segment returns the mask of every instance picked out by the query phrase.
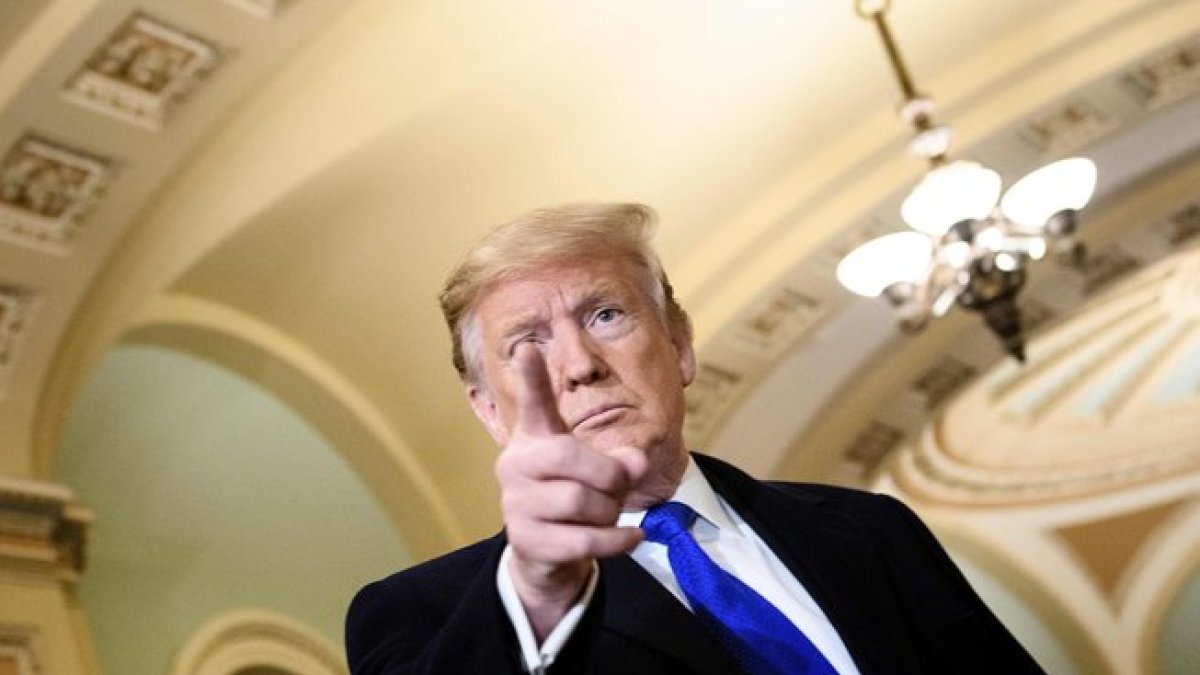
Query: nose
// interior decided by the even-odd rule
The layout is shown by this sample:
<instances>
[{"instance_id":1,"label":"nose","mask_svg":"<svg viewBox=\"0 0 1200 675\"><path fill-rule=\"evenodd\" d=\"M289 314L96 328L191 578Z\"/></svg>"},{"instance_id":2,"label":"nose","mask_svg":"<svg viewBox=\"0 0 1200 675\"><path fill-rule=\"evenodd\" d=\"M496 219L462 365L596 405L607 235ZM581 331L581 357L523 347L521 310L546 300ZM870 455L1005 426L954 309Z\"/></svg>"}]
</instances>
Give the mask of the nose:
<instances>
[{"instance_id":1,"label":"nose","mask_svg":"<svg viewBox=\"0 0 1200 675\"><path fill-rule=\"evenodd\" d=\"M566 330L558 332L552 342L551 352L548 356L552 370L558 377L564 390L570 390L579 386L593 384L607 377L609 371L607 365L590 335L582 328L574 326Z\"/></svg>"}]
</instances>

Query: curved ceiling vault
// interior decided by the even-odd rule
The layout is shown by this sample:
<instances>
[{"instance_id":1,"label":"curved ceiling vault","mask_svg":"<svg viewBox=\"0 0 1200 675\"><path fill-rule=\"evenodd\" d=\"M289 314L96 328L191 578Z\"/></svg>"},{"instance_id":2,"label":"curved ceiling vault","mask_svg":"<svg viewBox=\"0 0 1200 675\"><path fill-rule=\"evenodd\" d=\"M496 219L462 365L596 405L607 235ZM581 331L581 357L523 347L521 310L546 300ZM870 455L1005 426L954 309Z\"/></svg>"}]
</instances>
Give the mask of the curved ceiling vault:
<instances>
[{"instance_id":1,"label":"curved ceiling vault","mask_svg":"<svg viewBox=\"0 0 1200 675\"><path fill-rule=\"evenodd\" d=\"M1085 356L1048 358L1015 375L972 317L951 315L917 339L897 339L885 303L854 300L836 286L831 272L840 255L861 240L898 227L898 202L923 168L903 153L904 129L892 112L897 96L873 28L855 17L852 2L482 0L28 0L3 3L0 48L0 474L54 479L60 438L77 396L116 344L149 343L189 352L239 374L286 403L339 450L418 559L491 532L497 523L491 444L464 406L433 297L456 257L491 225L535 206L575 199L638 199L660 210L662 256L696 324L701 371L689 394L689 440L764 475L868 485L938 413L939 461L955 480L908 492L952 547L1008 586L1049 622L1087 673L1154 666L1153 638L1197 557L1194 469L1171 481L1170 447L1096 458L1067 443L1074 461L1049 467L1072 476L1070 495L1031 494L1026 476L1048 471L1043 453L1010 454L1030 425L1093 433L1096 420L1135 415L1144 392L1172 391L1155 373L1200 367L1180 345L1192 338L1196 275L1185 257L1200 228L1200 4L1190 0L957 1L894 0L890 21L915 75L956 131L953 153L995 166L1008 182L1048 159L1083 152L1098 161L1101 185L1082 222L1092 256L1083 272L1038 269L1026 294L1025 313L1038 345L1073 344L1071 329L1096 336L1095 353L1128 355L1101 368ZM993 445L972 444L978 412L998 386L1009 408ZM1124 481L1150 461L1163 481ZM963 497L982 462L991 482ZM1094 398L1071 393L1084 380L1096 383ZM902 491L919 481L899 474L890 487ZM1161 433L1189 434L1181 417ZM1100 556L1095 543L1121 539Z\"/></svg>"},{"instance_id":2,"label":"curved ceiling vault","mask_svg":"<svg viewBox=\"0 0 1200 675\"><path fill-rule=\"evenodd\" d=\"M702 370L691 397L690 438L760 472L861 482L925 411L912 403L914 380L941 397L997 358L960 317L911 342L897 343L884 307L850 300L830 280L836 254L866 235L895 226L898 197L921 169L901 151L903 129L890 112L895 95L874 31L855 17L851 3L527 2L483 1L299 0L277 3L49 0L24 5L20 28L0 35L0 140L9 158L27 154L74 168L82 195L68 223L31 222L29 202L8 209L42 229L32 236L7 223L0 251L0 289L21 319L0 341L12 348L0 425L8 442L1 469L19 475L52 476L58 435L75 394L103 355L165 302L213 308L212 316L242 317L277 337L255 343L266 359L295 365L291 344L332 374L321 393L345 405L355 423L393 441L387 451L411 484L435 486L424 501L445 506L444 541L463 540L495 527L489 441L473 424L451 371L433 296L460 251L490 225L533 206L573 199L636 199L660 209L660 249L697 324ZM916 73L957 130L956 152L991 163L1010 180L1047 157L1094 150L1103 156L1101 193L1085 217L1099 250L1125 233L1183 213L1193 195L1180 187L1200 140L1177 130L1196 109L1195 70L1171 65L1197 50L1200 6L1182 0L964 3L896 2L893 25ZM166 36L191 65L166 85L104 80L104 58L121 60L121 36L140 31ZM1134 218L1110 216L1155 189L1173 194ZM139 86L173 94L164 100L127 99ZM1075 302L1037 294L1048 316ZM236 348L207 355L233 362ZM901 348L906 358L881 360Z\"/></svg>"}]
</instances>

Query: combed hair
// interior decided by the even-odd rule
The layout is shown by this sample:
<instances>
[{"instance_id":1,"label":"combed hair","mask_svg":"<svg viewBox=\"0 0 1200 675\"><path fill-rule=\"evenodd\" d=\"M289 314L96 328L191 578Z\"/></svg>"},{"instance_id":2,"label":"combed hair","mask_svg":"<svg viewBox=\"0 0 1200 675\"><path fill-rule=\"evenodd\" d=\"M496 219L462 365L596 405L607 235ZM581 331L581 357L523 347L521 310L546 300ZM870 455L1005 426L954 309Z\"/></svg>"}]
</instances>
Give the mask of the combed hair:
<instances>
[{"instance_id":1,"label":"combed hair","mask_svg":"<svg viewBox=\"0 0 1200 675\"><path fill-rule=\"evenodd\" d=\"M675 339L691 339L690 319L674 297L673 289L651 244L657 218L653 210L642 204L573 203L533 211L495 228L470 251L448 277L438 299L453 341L453 364L463 381L480 384L478 337L474 319L475 305L485 292L499 283L557 262L611 256L631 263L644 274L643 284L658 308L661 319Z\"/></svg>"}]
</instances>

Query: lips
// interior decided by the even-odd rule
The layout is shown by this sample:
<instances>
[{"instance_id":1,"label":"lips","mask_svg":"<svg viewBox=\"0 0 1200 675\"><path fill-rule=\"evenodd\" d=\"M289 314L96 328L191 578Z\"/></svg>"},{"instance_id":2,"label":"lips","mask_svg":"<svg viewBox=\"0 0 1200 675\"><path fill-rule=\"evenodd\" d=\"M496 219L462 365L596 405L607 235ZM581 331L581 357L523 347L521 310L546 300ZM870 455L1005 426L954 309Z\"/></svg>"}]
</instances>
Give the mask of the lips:
<instances>
[{"instance_id":1,"label":"lips","mask_svg":"<svg viewBox=\"0 0 1200 675\"><path fill-rule=\"evenodd\" d=\"M614 420L631 407L623 404L602 404L589 409L571 425L572 430L577 430L590 426L602 425Z\"/></svg>"}]
</instances>

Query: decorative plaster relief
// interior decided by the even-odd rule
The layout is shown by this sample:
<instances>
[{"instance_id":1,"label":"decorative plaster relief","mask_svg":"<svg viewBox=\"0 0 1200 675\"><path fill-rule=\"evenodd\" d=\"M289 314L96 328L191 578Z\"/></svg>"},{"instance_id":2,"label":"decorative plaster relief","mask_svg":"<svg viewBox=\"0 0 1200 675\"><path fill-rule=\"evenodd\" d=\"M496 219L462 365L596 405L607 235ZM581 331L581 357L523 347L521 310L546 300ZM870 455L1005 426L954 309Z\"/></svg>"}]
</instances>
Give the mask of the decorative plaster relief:
<instances>
[{"instance_id":1,"label":"decorative plaster relief","mask_svg":"<svg viewBox=\"0 0 1200 675\"><path fill-rule=\"evenodd\" d=\"M222 0L227 4L234 6L240 9L260 18L269 19L277 15L285 3L285 0Z\"/></svg>"},{"instance_id":2,"label":"decorative plaster relief","mask_svg":"<svg viewBox=\"0 0 1200 675\"><path fill-rule=\"evenodd\" d=\"M1025 297L1020 304L1022 323L1027 335L1035 333L1058 317L1058 313L1047 304L1032 297Z\"/></svg>"},{"instance_id":3,"label":"decorative plaster relief","mask_svg":"<svg viewBox=\"0 0 1200 675\"><path fill-rule=\"evenodd\" d=\"M1191 204L1177 211L1165 219L1159 226L1161 234L1172 247L1180 247L1189 242L1200 233L1200 204Z\"/></svg>"},{"instance_id":4,"label":"decorative plaster relief","mask_svg":"<svg viewBox=\"0 0 1200 675\"><path fill-rule=\"evenodd\" d=\"M709 363L701 362L698 366L693 382L686 390L686 411L685 434L691 443L702 443L715 428L718 421L732 403L738 388L744 379L741 375Z\"/></svg>"},{"instance_id":5,"label":"decorative plaster relief","mask_svg":"<svg viewBox=\"0 0 1200 675\"><path fill-rule=\"evenodd\" d=\"M1116 280L1139 268L1142 262L1119 245L1112 245L1104 249L1088 256L1083 265L1083 291L1085 295L1090 296Z\"/></svg>"},{"instance_id":6,"label":"decorative plaster relief","mask_svg":"<svg viewBox=\"0 0 1200 675\"><path fill-rule=\"evenodd\" d=\"M107 185L112 165L110 161L77 151L27 134L14 144L0 161L0 238L28 247L60 254L67 254L76 235L79 223Z\"/></svg>"},{"instance_id":7,"label":"decorative plaster relief","mask_svg":"<svg viewBox=\"0 0 1200 675\"><path fill-rule=\"evenodd\" d=\"M37 295L28 289L0 283L0 400L3 399L23 335L38 299Z\"/></svg>"},{"instance_id":8,"label":"decorative plaster relief","mask_svg":"<svg viewBox=\"0 0 1200 675\"><path fill-rule=\"evenodd\" d=\"M1126 74L1122 79L1125 86L1144 107L1153 110L1200 91L1200 35L1173 49L1145 62L1139 67Z\"/></svg>"},{"instance_id":9,"label":"decorative plaster relief","mask_svg":"<svg viewBox=\"0 0 1200 675\"><path fill-rule=\"evenodd\" d=\"M912 384L912 389L923 399L926 411L936 409L967 382L976 375L977 369L956 358L946 355L941 358L931 367L920 374Z\"/></svg>"},{"instance_id":10,"label":"decorative plaster relief","mask_svg":"<svg viewBox=\"0 0 1200 675\"><path fill-rule=\"evenodd\" d=\"M160 130L172 109L208 74L218 61L219 52L211 43L141 14L134 14L106 42L98 48L75 76L68 81L63 94L67 99L88 108L155 131Z\"/></svg>"},{"instance_id":11,"label":"decorative plaster relief","mask_svg":"<svg viewBox=\"0 0 1200 675\"><path fill-rule=\"evenodd\" d=\"M742 323L735 335L736 342L742 347L769 358L775 357L818 323L825 313L823 303L811 295L789 288L783 288L777 290L763 305L757 308L747 320Z\"/></svg>"},{"instance_id":12,"label":"decorative plaster relief","mask_svg":"<svg viewBox=\"0 0 1200 675\"><path fill-rule=\"evenodd\" d=\"M1035 116L1023 126L1021 134L1039 153L1043 158L1066 155L1096 140L1117 128L1118 120L1102 110L1088 99L1076 98L1061 103L1054 107Z\"/></svg>"},{"instance_id":13,"label":"decorative plaster relief","mask_svg":"<svg viewBox=\"0 0 1200 675\"><path fill-rule=\"evenodd\" d=\"M866 479L874 473L892 451L898 446L905 436L904 430L873 419L864 430L850 444L843 453L844 462L853 466L858 478Z\"/></svg>"}]
</instances>

